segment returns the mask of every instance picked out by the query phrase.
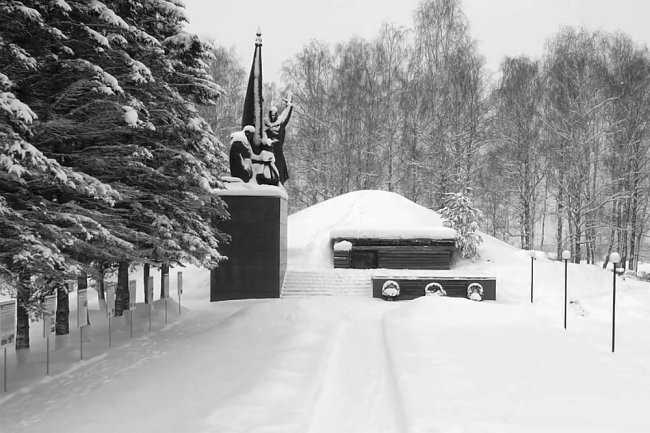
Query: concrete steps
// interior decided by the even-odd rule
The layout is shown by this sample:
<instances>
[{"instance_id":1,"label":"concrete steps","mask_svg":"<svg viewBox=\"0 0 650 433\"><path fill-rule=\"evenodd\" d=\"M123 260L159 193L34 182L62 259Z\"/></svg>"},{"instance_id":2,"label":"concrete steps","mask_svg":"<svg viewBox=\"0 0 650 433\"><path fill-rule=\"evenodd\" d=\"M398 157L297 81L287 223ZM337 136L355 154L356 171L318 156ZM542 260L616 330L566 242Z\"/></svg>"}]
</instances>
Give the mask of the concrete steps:
<instances>
[{"instance_id":1,"label":"concrete steps","mask_svg":"<svg viewBox=\"0 0 650 433\"><path fill-rule=\"evenodd\" d=\"M372 291L371 274L370 270L331 269L307 270L292 270L290 269L286 272L280 297L332 296L347 296L372 297Z\"/></svg>"}]
</instances>

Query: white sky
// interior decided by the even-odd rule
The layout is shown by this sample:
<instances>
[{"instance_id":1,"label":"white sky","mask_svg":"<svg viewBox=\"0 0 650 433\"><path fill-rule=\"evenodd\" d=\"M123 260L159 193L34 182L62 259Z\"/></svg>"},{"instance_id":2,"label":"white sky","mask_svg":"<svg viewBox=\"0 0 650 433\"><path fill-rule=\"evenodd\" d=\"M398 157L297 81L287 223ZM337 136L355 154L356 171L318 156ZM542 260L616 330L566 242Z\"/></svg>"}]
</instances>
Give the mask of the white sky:
<instances>
[{"instance_id":1,"label":"white sky","mask_svg":"<svg viewBox=\"0 0 650 433\"><path fill-rule=\"evenodd\" d=\"M388 21L398 25L412 27L412 14L421 0L263 0L228 0L224 2L213 0L185 0L190 21L189 30L199 34L213 36L218 44L227 47L235 46L241 61L248 68L251 61L257 27L261 26L264 41L263 60L265 81L279 81L281 63L294 55L313 38L333 44L358 36L369 39L377 35L382 22ZM545 40L556 32L561 25L583 26L593 30L623 31L639 44L648 44L650 40L650 26L647 21L650 16L650 3L646 0L463 0L463 9L469 20L473 37L479 41L480 52L486 57L488 67L495 71L503 56L525 54L538 58L542 53Z\"/></svg>"}]
</instances>

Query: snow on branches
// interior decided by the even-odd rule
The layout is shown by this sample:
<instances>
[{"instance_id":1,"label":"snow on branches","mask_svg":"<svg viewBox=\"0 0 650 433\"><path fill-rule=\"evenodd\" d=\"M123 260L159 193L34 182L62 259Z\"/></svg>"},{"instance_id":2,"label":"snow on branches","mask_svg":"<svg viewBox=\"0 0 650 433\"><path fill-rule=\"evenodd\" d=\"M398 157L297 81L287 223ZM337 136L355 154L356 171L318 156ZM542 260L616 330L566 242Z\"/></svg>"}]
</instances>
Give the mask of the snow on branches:
<instances>
[{"instance_id":1,"label":"snow on branches","mask_svg":"<svg viewBox=\"0 0 650 433\"><path fill-rule=\"evenodd\" d=\"M482 242L482 238L478 232L479 226L483 220L483 216L481 211L474 207L470 194L471 190L467 189L466 193L445 193L443 200L443 207L438 212L442 218L450 222L458 234L456 240L457 246L460 250L463 257L473 260L477 260L480 256L478 248Z\"/></svg>"},{"instance_id":2,"label":"snow on branches","mask_svg":"<svg viewBox=\"0 0 650 433\"><path fill-rule=\"evenodd\" d=\"M143 0L129 3L116 0L35 0L27 2L0 2L0 64L11 65L0 73L0 206L0 229L7 235L0 243L6 253L0 263L0 282L9 281L33 295L38 286L24 281L53 281L79 269L90 271L98 262L111 264L118 261L184 263L215 267L220 259L219 245L227 236L211 225L213 220L227 216L226 208L215 193L226 159L222 146L193 104L215 101L224 91L208 76L205 60L210 55L204 42L183 30L186 17L183 1L175 0Z\"/></svg>"}]
</instances>

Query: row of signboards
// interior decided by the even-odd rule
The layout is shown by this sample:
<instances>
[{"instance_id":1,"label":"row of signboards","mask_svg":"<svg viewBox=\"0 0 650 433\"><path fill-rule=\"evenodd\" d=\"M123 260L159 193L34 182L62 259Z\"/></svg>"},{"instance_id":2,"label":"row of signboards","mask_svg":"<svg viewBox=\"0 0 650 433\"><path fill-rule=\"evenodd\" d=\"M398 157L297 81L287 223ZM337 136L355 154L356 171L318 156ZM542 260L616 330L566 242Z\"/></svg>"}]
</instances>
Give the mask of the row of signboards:
<instances>
[{"instance_id":1,"label":"row of signboards","mask_svg":"<svg viewBox=\"0 0 650 433\"><path fill-rule=\"evenodd\" d=\"M0 301L0 349L15 344L16 334L16 300ZM56 295L49 295L44 298L43 338L54 335L56 331ZM89 326L88 299L87 289L79 289L77 293L77 319L78 327ZM113 282L106 282L105 289L108 316L115 317L115 305L117 284ZM129 293L129 310L133 311L136 307L136 280L130 280L128 285ZM162 298L169 298L169 275L164 275ZM147 299L153 300L153 277L150 277L147 286ZM182 295L182 273L179 271L177 288L178 296Z\"/></svg>"}]
</instances>

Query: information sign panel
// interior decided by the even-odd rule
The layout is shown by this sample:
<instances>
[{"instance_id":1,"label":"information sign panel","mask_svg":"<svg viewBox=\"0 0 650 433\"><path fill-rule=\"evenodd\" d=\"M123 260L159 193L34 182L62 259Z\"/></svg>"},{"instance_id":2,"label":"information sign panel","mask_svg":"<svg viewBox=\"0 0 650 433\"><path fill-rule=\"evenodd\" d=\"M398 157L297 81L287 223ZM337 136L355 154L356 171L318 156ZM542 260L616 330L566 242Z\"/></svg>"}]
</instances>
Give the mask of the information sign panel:
<instances>
[{"instance_id":1,"label":"information sign panel","mask_svg":"<svg viewBox=\"0 0 650 433\"><path fill-rule=\"evenodd\" d=\"M129 310L132 311L136 309L136 280L130 280L129 283Z\"/></svg>"},{"instance_id":2,"label":"information sign panel","mask_svg":"<svg viewBox=\"0 0 650 433\"><path fill-rule=\"evenodd\" d=\"M56 303L57 299L56 295L50 295L44 297L44 306L43 329L43 337L45 338L49 336L54 335L56 331Z\"/></svg>"},{"instance_id":3,"label":"information sign panel","mask_svg":"<svg viewBox=\"0 0 650 433\"><path fill-rule=\"evenodd\" d=\"M77 317L78 327L83 327L89 325L88 318L88 298L87 289L79 289L77 292Z\"/></svg>"},{"instance_id":4,"label":"information sign panel","mask_svg":"<svg viewBox=\"0 0 650 433\"><path fill-rule=\"evenodd\" d=\"M115 301L116 287L116 283L112 282L107 282L105 287L106 287L107 314L110 318L115 316Z\"/></svg>"},{"instance_id":5,"label":"information sign panel","mask_svg":"<svg viewBox=\"0 0 650 433\"><path fill-rule=\"evenodd\" d=\"M165 299L169 298L169 274L164 274L163 277L162 281L163 285L163 298Z\"/></svg>"},{"instance_id":6,"label":"information sign panel","mask_svg":"<svg viewBox=\"0 0 650 433\"><path fill-rule=\"evenodd\" d=\"M14 300L0 302L0 348L5 347L14 343L16 336L16 301Z\"/></svg>"},{"instance_id":7,"label":"information sign panel","mask_svg":"<svg viewBox=\"0 0 650 433\"><path fill-rule=\"evenodd\" d=\"M149 277L147 284L147 299L149 304L153 304L153 291L154 281L154 277Z\"/></svg>"}]
</instances>

